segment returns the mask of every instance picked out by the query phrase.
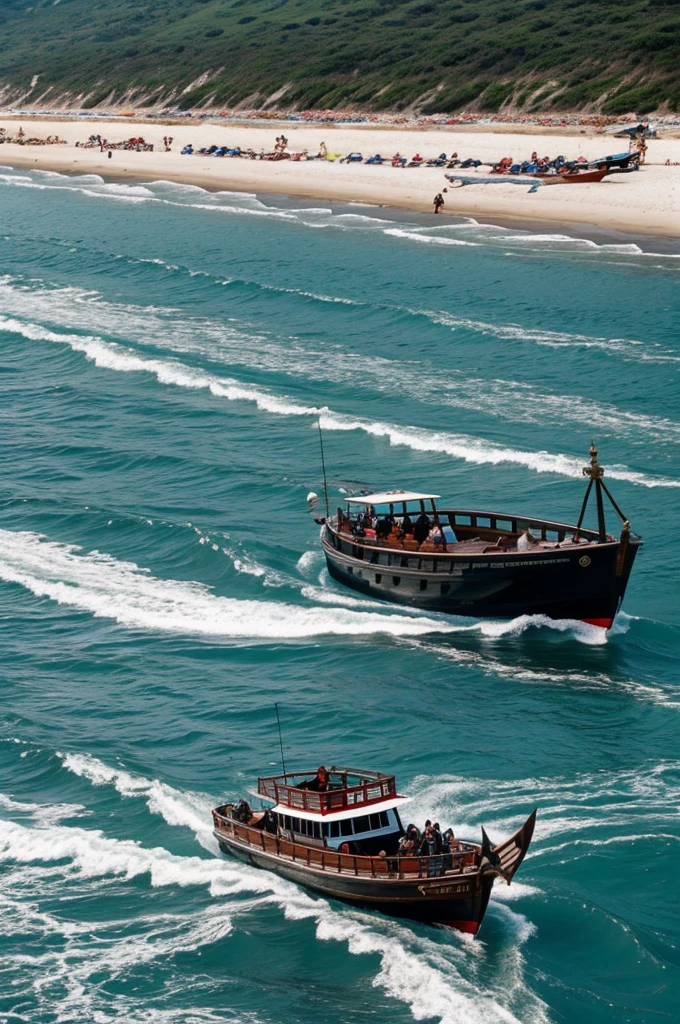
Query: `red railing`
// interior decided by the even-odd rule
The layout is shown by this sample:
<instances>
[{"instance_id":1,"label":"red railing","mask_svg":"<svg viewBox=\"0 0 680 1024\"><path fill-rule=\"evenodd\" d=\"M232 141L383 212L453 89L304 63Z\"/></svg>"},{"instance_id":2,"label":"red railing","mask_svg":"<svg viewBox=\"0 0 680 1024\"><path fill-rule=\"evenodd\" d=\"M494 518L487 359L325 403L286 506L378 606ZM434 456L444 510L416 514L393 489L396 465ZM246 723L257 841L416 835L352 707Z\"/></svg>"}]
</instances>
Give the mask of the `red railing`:
<instances>
[{"instance_id":1,"label":"red railing","mask_svg":"<svg viewBox=\"0 0 680 1024\"><path fill-rule=\"evenodd\" d=\"M212 811L215 830L265 852L308 867L330 872L364 877L406 879L440 877L446 875L465 875L466 870L475 869L477 853L474 848L464 849L454 853L425 856L391 856L383 857L346 854L327 848L304 845L241 823L232 818Z\"/></svg>"},{"instance_id":2,"label":"red railing","mask_svg":"<svg viewBox=\"0 0 680 1024\"><path fill-rule=\"evenodd\" d=\"M324 814L348 808L357 808L397 796L395 776L377 775L373 778L365 778L357 785L347 786L347 775L352 772L336 772L330 771L330 788L324 792L301 788L297 785L286 783L285 779L298 778L303 782L311 781L315 773L299 773L258 779L258 793L294 810L301 810Z\"/></svg>"}]
</instances>

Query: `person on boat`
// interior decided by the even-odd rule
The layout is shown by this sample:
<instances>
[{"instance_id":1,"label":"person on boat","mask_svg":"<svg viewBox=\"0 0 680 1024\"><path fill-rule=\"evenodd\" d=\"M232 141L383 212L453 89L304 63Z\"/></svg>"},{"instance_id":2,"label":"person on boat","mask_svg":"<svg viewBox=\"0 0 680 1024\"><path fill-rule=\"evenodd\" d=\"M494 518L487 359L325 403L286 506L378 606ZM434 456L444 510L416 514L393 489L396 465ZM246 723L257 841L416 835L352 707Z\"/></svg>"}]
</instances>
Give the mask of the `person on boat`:
<instances>
[{"instance_id":1,"label":"person on boat","mask_svg":"<svg viewBox=\"0 0 680 1024\"><path fill-rule=\"evenodd\" d=\"M418 544L423 543L428 537L430 529L430 522L429 518L425 512L422 511L415 524L413 532L414 538Z\"/></svg>"},{"instance_id":2,"label":"person on boat","mask_svg":"<svg viewBox=\"0 0 680 1024\"><path fill-rule=\"evenodd\" d=\"M398 856L409 856L414 853L415 843L410 833L406 833L399 841L398 852Z\"/></svg>"},{"instance_id":3,"label":"person on boat","mask_svg":"<svg viewBox=\"0 0 680 1024\"><path fill-rule=\"evenodd\" d=\"M234 810L232 815L234 819L244 824L248 824L252 817L252 810L247 800L241 800Z\"/></svg>"},{"instance_id":4,"label":"person on boat","mask_svg":"<svg viewBox=\"0 0 680 1024\"><path fill-rule=\"evenodd\" d=\"M455 837L453 830L449 827L442 836L442 853L445 859L445 869L450 869L453 865L453 854L458 850L458 843Z\"/></svg>"},{"instance_id":5,"label":"person on boat","mask_svg":"<svg viewBox=\"0 0 680 1024\"><path fill-rule=\"evenodd\" d=\"M387 538L392 531L393 519L389 514L377 519L375 529L377 538Z\"/></svg>"},{"instance_id":6,"label":"person on boat","mask_svg":"<svg viewBox=\"0 0 680 1024\"><path fill-rule=\"evenodd\" d=\"M363 513L360 519L360 522L364 529L373 529L373 521L368 508L366 508Z\"/></svg>"},{"instance_id":7,"label":"person on boat","mask_svg":"<svg viewBox=\"0 0 680 1024\"><path fill-rule=\"evenodd\" d=\"M436 843L435 832L430 822L426 826L424 835L421 843L420 852L420 856L432 856L436 854Z\"/></svg>"},{"instance_id":8,"label":"person on boat","mask_svg":"<svg viewBox=\"0 0 680 1024\"><path fill-rule=\"evenodd\" d=\"M432 524L428 534L428 540L437 546L441 546L443 543L443 532L440 523L435 519Z\"/></svg>"},{"instance_id":9,"label":"person on boat","mask_svg":"<svg viewBox=\"0 0 680 1024\"><path fill-rule=\"evenodd\" d=\"M529 529L525 529L518 538L517 543L517 551L526 551L537 545L539 542L531 533Z\"/></svg>"},{"instance_id":10,"label":"person on boat","mask_svg":"<svg viewBox=\"0 0 680 1024\"><path fill-rule=\"evenodd\" d=\"M270 834L275 835L277 831L277 819L270 807L265 810L262 820L261 826L262 830Z\"/></svg>"},{"instance_id":11,"label":"person on boat","mask_svg":"<svg viewBox=\"0 0 680 1024\"><path fill-rule=\"evenodd\" d=\"M305 785L306 789L319 792L326 792L329 788L329 775L327 769L322 765L317 770L315 778Z\"/></svg>"},{"instance_id":12,"label":"person on boat","mask_svg":"<svg viewBox=\"0 0 680 1024\"><path fill-rule=\"evenodd\" d=\"M438 822L435 822L432 827L435 843L435 852L441 855L443 842L442 837L440 826Z\"/></svg>"},{"instance_id":13,"label":"person on boat","mask_svg":"<svg viewBox=\"0 0 680 1024\"><path fill-rule=\"evenodd\" d=\"M402 518L401 529L401 536L403 537L413 535L414 526L410 517L407 511Z\"/></svg>"}]
</instances>

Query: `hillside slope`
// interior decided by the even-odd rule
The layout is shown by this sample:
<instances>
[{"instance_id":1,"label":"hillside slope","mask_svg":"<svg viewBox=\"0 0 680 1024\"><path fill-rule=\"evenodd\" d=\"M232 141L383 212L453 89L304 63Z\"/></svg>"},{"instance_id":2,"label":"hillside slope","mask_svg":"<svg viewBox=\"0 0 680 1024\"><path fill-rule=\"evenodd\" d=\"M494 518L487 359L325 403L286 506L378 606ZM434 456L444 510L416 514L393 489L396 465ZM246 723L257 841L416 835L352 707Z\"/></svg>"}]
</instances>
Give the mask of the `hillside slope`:
<instances>
[{"instance_id":1,"label":"hillside slope","mask_svg":"<svg viewBox=\"0 0 680 1024\"><path fill-rule=\"evenodd\" d=\"M592 107L614 113L634 110L641 114L659 108L680 109L680 10L677 0L383 0L97 0L0 0L0 102L37 105L46 102L92 106L115 103L192 106L263 105L306 107L366 106L375 109L401 109L413 103L423 110L454 111L464 106L497 111L501 106L569 110Z\"/></svg>"}]
</instances>

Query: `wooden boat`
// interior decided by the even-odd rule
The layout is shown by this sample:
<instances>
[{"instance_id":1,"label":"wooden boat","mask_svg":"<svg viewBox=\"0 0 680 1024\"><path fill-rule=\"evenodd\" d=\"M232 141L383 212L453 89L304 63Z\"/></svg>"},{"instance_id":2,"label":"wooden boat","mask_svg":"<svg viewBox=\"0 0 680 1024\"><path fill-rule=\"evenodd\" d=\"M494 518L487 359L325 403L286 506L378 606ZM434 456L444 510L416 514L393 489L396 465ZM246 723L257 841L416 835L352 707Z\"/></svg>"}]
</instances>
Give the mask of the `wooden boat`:
<instances>
[{"instance_id":1,"label":"wooden boat","mask_svg":"<svg viewBox=\"0 0 680 1024\"><path fill-rule=\"evenodd\" d=\"M507 512L492 512L437 506L438 495L396 491L347 498L345 510L338 508L336 516L321 518L321 542L330 574L336 580L371 597L436 612L466 616L510 618L542 614L557 619L574 619L609 629L620 606L642 538L634 533L604 482L595 447L590 446L591 462L582 472L590 479L576 526ZM623 525L618 538L606 532L603 494L608 498ZM585 529L582 525L593 487L596 494L598 529Z\"/></svg>"},{"instance_id":2,"label":"wooden boat","mask_svg":"<svg viewBox=\"0 0 680 1024\"><path fill-rule=\"evenodd\" d=\"M496 877L502 877L509 885L527 852L534 830L536 810L514 835L494 846L482 828L482 844L433 837L430 829L428 847L441 845L439 852L422 854L422 848L400 853L406 833L398 811L409 799L398 794L395 777L372 771L333 767L294 772L258 779L258 794L274 806L270 809L253 812L246 802L224 804L213 811L214 834L222 851L260 868L268 869L324 896L391 915L450 926L473 935L479 930Z\"/></svg>"},{"instance_id":3,"label":"wooden boat","mask_svg":"<svg viewBox=\"0 0 680 1024\"><path fill-rule=\"evenodd\" d=\"M598 182L602 181L604 177L610 173L609 168L605 168L578 170L573 170L546 172L538 172L532 176L542 181L545 184L578 183L580 184Z\"/></svg>"}]
</instances>

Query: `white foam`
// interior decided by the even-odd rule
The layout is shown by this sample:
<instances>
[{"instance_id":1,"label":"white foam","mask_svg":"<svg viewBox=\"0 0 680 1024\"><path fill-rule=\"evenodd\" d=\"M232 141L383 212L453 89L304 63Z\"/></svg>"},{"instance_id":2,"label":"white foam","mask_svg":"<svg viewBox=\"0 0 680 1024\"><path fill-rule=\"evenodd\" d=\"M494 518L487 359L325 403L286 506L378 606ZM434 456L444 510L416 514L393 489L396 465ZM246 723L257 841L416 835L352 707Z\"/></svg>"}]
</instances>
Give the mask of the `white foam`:
<instances>
[{"instance_id":1,"label":"white foam","mask_svg":"<svg viewBox=\"0 0 680 1024\"><path fill-rule=\"evenodd\" d=\"M479 247L481 243L467 241L465 240L423 234L398 228L388 228L384 230L384 234L390 236L409 240L421 243L454 246Z\"/></svg>"},{"instance_id":2,"label":"white foam","mask_svg":"<svg viewBox=\"0 0 680 1024\"><path fill-rule=\"evenodd\" d=\"M456 316L445 311L435 311L423 309L411 309L411 314L424 316L432 322L448 326L454 329L461 328L504 340L527 342L553 348L570 347L601 350L611 355L638 361L665 362L673 363L680 362L680 356L658 344L650 345L635 339L597 337L537 328L530 328L517 324L497 324Z\"/></svg>"},{"instance_id":3,"label":"white foam","mask_svg":"<svg viewBox=\"0 0 680 1024\"><path fill-rule=\"evenodd\" d=\"M112 768L90 754L58 753L66 769L78 776L86 779L96 786L111 785L124 797L143 797L151 813L160 814L169 825L187 827L193 832L197 840L208 850L213 853L217 851L217 845L212 836L211 809L217 803L207 795L178 790L156 779L152 780L128 772L121 768Z\"/></svg>"},{"instance_id":4,"label":"white foam","mask_svg":"<svg viewBox=\"0 0 680 1024\"><path fill-rule=\"evenodd\" d=\"M56 333L41 326L0 316L0 329L18 333L30 339L64 344L82 353L99 367L122 372L140 372L153 374L160 383L193 389L208 389L214 396L232 401L250 401L263 411L277 415L296 416L319 416L322 427L327 430L344 431L360 430L371 435L387 439L391 445L408 447L415 451L441 453L475 464L516 464L537 472L545 472L572 477L581 475L583 460L571 456L540 451L534 452L511 448L468 435L432 431L427 429L366 420L300 404L285 396L278 396L262 388L243 384L235 379L223 378L185 365L177 360L150 359L139 355L135 350L95 337ZM614 465L607 468L608 477L647 487L679 488L680 481L665 477L652 477L620 465Z\"/></svg>"},{"instance_id":5,"label":"white foam","mask_svg":"<svg viewBox=\"0 0 680 1024\"><path fill-rule=\"evenodd\" d=\"M84 555L77 546L56 543L34 533L0 530L0 579L21 585L34 594L100 617L110 618L128 628L264 642L274 639L298 639L326 635L369 635L379 633L396 636L455 632L459 628L442 619L421 615L360 611L337 606L305 606L266 601L244 600L217 596L201 584L158 579L134 563L120 561L96 551Z\"/></svg>"},{"instance_id":6,"label":"white foam","mask_svg":"<svg viewBox=\"0 0 680 1024\"><path fill-rule=\"evenodd\" d=\"M0 837L0 859L25 864L52 864L67 861L60 869L67 879L91 880L112 876L128 879L148 874L152 887L207 886L214 897L233 897L246 892L263 893L263 899L282 906L287 919L315 921L318 940L345 942L352 955L379 956L380 967L372 983L409 1006L415 1021L436 1017L443 1024L515 1024L547 1021L543 1005L518 977L514 979L522 1000L523 1012L519 1019L506 1004L506 989L484 990L460 972L470 954L466 943L444 946L427 939L419 939L397 922L384 921L353 911L333 911L325 900L316 900L272 874L225 860L174 856L162 848L147 849L132 841L107 839L101 832L73 828L31 829L10 822ZM220 940L230 932L234 915L247 912L254 903L232 900L226 904L222 899L218 913L195 915L194 921L167 919L141 940L134 936L101 949L87 950L87 959L71 969L77 985L71 987L65 1004L90 996L85 986L90 976L104 969L116 976L134 963ZM60 974L67 961L57 961ZM55 955L46 954L51 965Z\"/></svg>"},{"instance_id":7,"label":"white foam","mask_svg":"<svg viewBox=\"0 0 680 1024\"><path fill-rule=\"evenodd\" d=\"M512 448L467 435L440 432L409 426L399 426L378 421L374 422L329 412L321 413L320 420L323 429L341 431L361 430L374 436L387 439L391 445L408 447L416 451L443 453L470 463L496 465L506 463L516 464L540 473L551 473L572 477L581 475L583 460L563 454L555 454L545 451L528 451ZM623 466L611 466L606 469L609 478L623 480L646 487L680 487L680 480L663 477L651 477Z\"/></svg>"}]
</instances>

